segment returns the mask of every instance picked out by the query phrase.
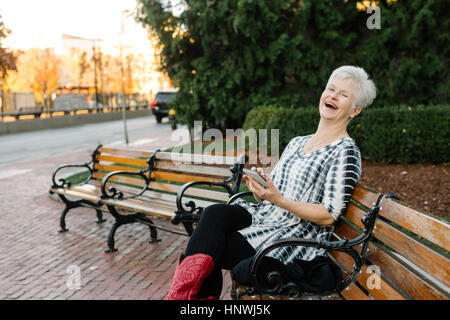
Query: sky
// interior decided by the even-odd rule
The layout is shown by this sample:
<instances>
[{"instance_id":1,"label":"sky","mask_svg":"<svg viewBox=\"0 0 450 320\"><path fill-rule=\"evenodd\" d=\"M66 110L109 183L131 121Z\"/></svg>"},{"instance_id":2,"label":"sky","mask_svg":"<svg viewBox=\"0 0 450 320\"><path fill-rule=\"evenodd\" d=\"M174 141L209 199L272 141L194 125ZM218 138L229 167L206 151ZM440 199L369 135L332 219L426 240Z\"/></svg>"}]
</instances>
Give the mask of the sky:
<instances>
[{"instance_id":1,"label":"sky","mask_svg":"<svg viewBox=\"0 0 450 320\"><path fill-rule=\"evenodd\" d=\"M3 41L4 47L27 49L33 47L43 48L48 47L54 47L57 54L61 52L61 34L64 33L75 36L92 39L103 39L103 46L108 49L117 46L121 27L122 10L133 10L136 6L136 0L0 0L0 15L6 27L12 31L11 35ZM125 42L129 42L145 51L149 44L146 31L141 25L137 23L130 17L125 19Z\"/></svg>"}]
</instances>

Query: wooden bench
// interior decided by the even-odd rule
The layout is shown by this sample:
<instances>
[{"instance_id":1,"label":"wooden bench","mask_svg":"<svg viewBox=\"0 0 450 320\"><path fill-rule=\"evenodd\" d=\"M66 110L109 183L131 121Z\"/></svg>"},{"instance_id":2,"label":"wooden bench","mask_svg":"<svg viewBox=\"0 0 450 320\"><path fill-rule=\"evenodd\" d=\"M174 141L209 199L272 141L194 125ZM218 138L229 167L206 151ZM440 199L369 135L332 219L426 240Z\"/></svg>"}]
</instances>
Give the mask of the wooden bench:
<instances>
[{"instance_id":1,"label":"wooden bench","mask_svg":"<svg viewBox=\"0 0 450 320\"><path fill-rule=\"evenodd\" d=\"M381 300L426 299L450 299L450 263L449 259L450 241L450 227L448 223L413 208L399 201L397 196L390 194L384 195L358 184L355 188L351 200L344 215L340 219L335 228L332 240L320 243L302 239L288 239L272 243L257 253L252 265L252 286L244 286L233 280L232 297L236 299L248 300L273 299L279 300L332 299L366 300L371 299ZM264 288L258 281L257 274L263 257L273 249L287 245L306 245L326 248L330 257L341 267L344 281L341 290L319 293L309 293L301 292L291 283L285 283L279 274L271 274L273 288ZM248 196L248 193L240 193L232 197L229 203L240 197Z\"/></svg>"},{"instance_id":2,"label":"wooden bench","mask_svg":"<svg viewBox=\"0 0 450 320\"><path fill-rule=\"evenodd\" d=\"M60 166L53 172L51 192L58 195L65 205L60 217L61 232L69 231L66 227L66 215L72 209L78 207L91 207L97 212L97 222L103 222L103 212L108 212L116 219L110 230L107 242L109 252L116 251L114 238L116 230L122 225L137 222L149 225L151 242L160 241L157 237L157 229L162 228L154 224L150 217L169 219L175 224L183 223L187 233L184 235L190 235L203 208L213 203L224 202L232 195L238 192L242 175L242 169L247 158L244 154L239 157L211 156L187 154L182 155L159 151L151 152L125 149L107 148L99 145L93 153L90 163ZM84 182L74 185L60 177L64 170L75 168L85 169L90 173ZM175 230L165 230L175 232Z\"/></svg>"}]
</instances>

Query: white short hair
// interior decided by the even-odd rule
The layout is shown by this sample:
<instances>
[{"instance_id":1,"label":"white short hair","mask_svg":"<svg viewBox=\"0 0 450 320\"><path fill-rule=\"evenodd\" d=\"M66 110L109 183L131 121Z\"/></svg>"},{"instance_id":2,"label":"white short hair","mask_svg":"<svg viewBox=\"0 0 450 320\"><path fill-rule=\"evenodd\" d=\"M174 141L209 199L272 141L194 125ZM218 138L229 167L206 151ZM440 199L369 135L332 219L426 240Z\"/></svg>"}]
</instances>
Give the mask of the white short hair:
<instances>
[{"instance_id":1,"label":"white short hair","mask_svg":"<svg viewBox=\"0 0 450 320\"><path fill-rule=\"evenodd\" d=\"M376 96L376 87L373 81L369 77L363 68L354 66L341 66L333 71L328 81L327 86L333 79L337 77L341 79L352 79L356 85L357 91L355 96L355 100L354 107L360 107L363 109L371 105L374 100Z\"/></svg>"}]
</instances>

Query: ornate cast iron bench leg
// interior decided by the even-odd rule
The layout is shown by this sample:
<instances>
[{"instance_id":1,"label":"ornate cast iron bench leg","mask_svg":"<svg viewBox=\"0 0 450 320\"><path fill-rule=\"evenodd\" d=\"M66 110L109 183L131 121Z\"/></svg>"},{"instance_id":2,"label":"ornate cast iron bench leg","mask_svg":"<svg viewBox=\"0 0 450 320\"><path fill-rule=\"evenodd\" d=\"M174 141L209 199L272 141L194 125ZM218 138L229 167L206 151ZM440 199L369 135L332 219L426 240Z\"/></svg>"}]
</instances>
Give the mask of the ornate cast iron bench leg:
<instances>
[{"instance_id":1,"label":"ornate cast iron bench leg","mask_svg":"<svg viewBox=\"0 0 450 320\"><path fill-rule=\"evenodd\" d=\"M78 202L74 202L70 201L62 195L59 195L59 196L65 204L66 205L62 212L61 211L60 221L60 225L61 229L59 231L60 233L70 231L66 228L66 224L65 219L67 214L70 210L74 208L81 207L82 205Z\"/></svg>"},{"instance_id":2,"label":"ornate cast iron bench leg","mask_svg":"<svg viewBox=\"0 0 450 320\"><path fill-rule=\"evenodd\" d=\"M158 235L157 230L153 225L153 222L149 217L144 214L140 214L140 215L138 218L139 222L142 222L148 225L150 230L150 239L149 243L154 243L159 242L162 240L156 236Z\"/></svg>"},{"instance_id":3,"label":"ornate cast iron bench leg","mask_svg":"<svg viewBox=\"0 0 450 320\"><path fill-rule=\"evenodd\" d=\"M115 233L120 226L127 224L138 222L143 223L148 225L150 230L150 239L151 237L150 243L155 243L161 241L157 236L157 229L153 225L153 221L144 214L140 213L132 213L125 215L119 213L114 206L109 206L108 204L108 208L111 214L115 217L116 221L111 228L109 233L107 242L108 248L105 252L109 253L110 252L114 252L118 250L115 246Z\"/></svg>"},{"instance_id":4,"label":"ornate cast iron bench leg","mask_svg":"<svg viewBox=\"0 0 450 320\"><path fill-rule=\"evenodd\" d=\"M96 209L97 215L97 223L102 223L106 221L107 220L103 218L103 213L100 209Z\"/></svg>"}]
</instances>

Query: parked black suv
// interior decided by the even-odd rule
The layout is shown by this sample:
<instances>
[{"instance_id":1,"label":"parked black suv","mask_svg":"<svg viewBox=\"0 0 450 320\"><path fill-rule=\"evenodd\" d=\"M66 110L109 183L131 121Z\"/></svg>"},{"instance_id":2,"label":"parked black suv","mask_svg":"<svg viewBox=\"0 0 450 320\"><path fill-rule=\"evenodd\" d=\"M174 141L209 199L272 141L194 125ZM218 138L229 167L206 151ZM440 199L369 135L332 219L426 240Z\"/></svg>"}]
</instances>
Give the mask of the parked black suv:
<instances>
[{"instance_id":1,"label":"parked black suv","mask_svg":"<svg viewBox=\"0 0 450 320\"><path fill-rule=\"evenodd\" d=\"M155 97L155 98L152 104L152 111L155 116L158 123L160 123L164 117L168 117L174 129L176 128L175 115L175 111L171 109L170 104L174 99L179 89L166 89L164 90L159 90Z\"/></svg>"}]
</instances>

